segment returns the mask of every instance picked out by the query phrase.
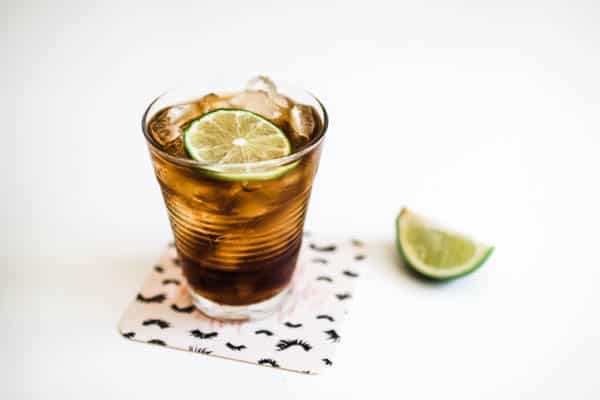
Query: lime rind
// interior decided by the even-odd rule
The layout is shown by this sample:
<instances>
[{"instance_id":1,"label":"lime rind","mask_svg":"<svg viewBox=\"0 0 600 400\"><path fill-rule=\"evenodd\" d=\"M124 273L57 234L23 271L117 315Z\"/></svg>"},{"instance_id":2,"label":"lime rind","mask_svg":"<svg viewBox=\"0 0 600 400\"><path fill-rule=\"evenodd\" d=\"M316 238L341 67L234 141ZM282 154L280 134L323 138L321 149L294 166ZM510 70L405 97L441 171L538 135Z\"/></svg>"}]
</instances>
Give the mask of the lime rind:
<instances>
[{"instance_id":1,"label":"lime rind","mask_svg":"<svg viewBox=\"0 0 600 400\"><path fill-rule=\"evenodd\" d=\"M283 166L263 167L260 170L252 167L252 162L269 160L287 156L292 152L291 144L283 131L269 120L256 113L246 110L231 108L221 108L209 112L190 122L184 129L184 144L186 151L191 158L195 160L218 166L221 170L201 168L202 174L213 179L224 181L259 181L275 179L287 174L300 164L300 160ZM232 138L234 129L247 146L240 149L233 147L245 160L234 159L232 163L238 167L228 167L228 152L223 158L215 159L213 149L232 147L229 143L218 143L218 136L225 136L223 140L227 141ZM214 121L218 117L234 118L235 122L227 130L219 126L219 121ZM247 122L254 123L252 131L239 130L242 118ZM213 158L207 160L202 151L207 151ZM215 131L214 135L206 135L207 128ZM248 152L252 153L255 159L248 161ZM203 141L209 142L207 146L198 145ZM247 168L242 165L248 163ZM234 139L233 144L238 139Z\"/></svg>"},{"instance_id":2,"label":"lime rind","mask_svg":"<svg viewBox=\"0 0 600 400\"><path fill-rule=\"evenodd\" d=\"M401 256L408 266L418 273L431 279L440 280L448 280L458 278L468 274L476 270L484 264L494 251L494 247L471 239L464 235L446 230L447 233L468 241L474 245L475 251L468 261L456 266L442 268L429 265L420 259L408 243L406 236L407 229L406 228L407 224L414 223L421 224L427 228L431 228L435 226L424 218L417 215L404 208L401 211L396 219L396 245Z\"/></svg>"},{"instance_id":3,"label":"lime rind","mask_svg":"<svg viewBox=\"0 0 600 400\"><path fill-rule=\"evenodd\" d=\"M271 168L267 171L261 172L254 172L250 171L246 172L225 172L203 169L202 174L206 176L217 180L234 182L245 181L265 181L279 178L287 174L297 167L300 163L300 159L288 165Z\"/></svg>"}]
</instances>

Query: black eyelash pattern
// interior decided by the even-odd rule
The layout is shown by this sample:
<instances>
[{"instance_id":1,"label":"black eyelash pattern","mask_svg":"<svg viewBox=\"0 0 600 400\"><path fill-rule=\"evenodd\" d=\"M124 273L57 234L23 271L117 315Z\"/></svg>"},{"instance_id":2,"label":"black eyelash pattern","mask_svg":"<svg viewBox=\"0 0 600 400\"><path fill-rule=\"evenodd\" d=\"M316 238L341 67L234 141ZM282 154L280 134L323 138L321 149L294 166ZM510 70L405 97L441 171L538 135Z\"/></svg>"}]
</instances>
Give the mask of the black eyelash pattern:
<instances>
[{"instance_id":1,"label":"black eyelash pattern","mask_svg":"<svg viewBox=\"0 0 600 400\"><path fill-rule=\"evenodd\" d=\"M319 315L315 318L318 319L325 319L331 322L334 322L335 320L332 316L326 315Z\"/></svg>"},{"instance_id":2,"label":"black eyelash pattern","mask_svg":"<svg viewBox=\"0 0 600 400\"><path fill-rule=\"evenodd\" d=\"M196 346L189 346L188 348L188 352L189 351L202 354L209 355L213 352L209 350L208 349Z\"/></svg>"},{"instance_id":3,"label":"black eyelash pattern","mask_svg":"<svg viewBox=\"0 0 600 400\"><path fill-rule=\"evenodd\" d=\"M288 321L287 323L286 321L284 325L290 328L298 328L302 327L302 323L296 323L298 324L292 323Z\"/></svg>"},{"instance_id":4,"label":"black eyelash pattern","mask_svg":"<svg viewBox=\"0 0 600 400\"><path fill-rule=\"evenodd\" d=\"M154 270L158 273L163 273L164 271L164 270L160 265L156 265L154 268Z\"/></svg>"},{"instance_id":5,"label":"black eyelash pattern","mask_svg":"<svg viewBox=\"0 0 600 400\"><path fill-rule=\"evenodd\" d=\"M227 342L226 345L228 348L234 351L240 351L247 348L245 345L240 345L236 346L229 342Z\"/></svg>"},{"instance_id":6,"label":"black eyelash pattern","mask_svg":"<svg viewBox=\"0 0 600 400\"><path fill-rule=\"evenodd\" d=\"M218 336L218 334L217 332L213 332L205 333L197 329L190 331L190 333L193 337L201 339L210 339Z\"/></svg>"},{"instance_id":7,"label":"black eyelash pattern","mask_svg":"<svg viewBox=\"0 0 600 400\"><path fill-rule=\"evenodd\" d=\"M163 346L166 346L166 343L163 341L159 339L152 339L148 341L147 342L147 343L152 344Z\"/></svg>"},{"instance_id":8,"label":"black eyelash pattern","mask_svg":"<svg viewBox=\"0 0 600 400\"><path fill-rule=\"evenodd\" d=\"M354 260L359 261L363 260L367 257L365 255L361 254L354 256Z\"/></svg>"},{"instance_id":9,"label":"black eyelash pattern","mask_svg":"<svg viewBox=\"0 0 600 400\"><path fill-rule=\"evenodd\" d=\"M257 364L258 363L260 365L265 365L267 364L271 366L271 367L278 368L280 367L278 363L274 360L269 358L265 358L258 360Z\"/></svg>"},{"instance_id":10,"label":"black eyelash pattern","mask_svg":"<svg viewBox=\"0 0 600 400\"><path fill-rule=\"evenodd\" d=\"M318 276L316 279L316 280L329 282L333 282L333 279L331 277L325 276Z\"/></svg>"},{"instance_id":11,"label":"black eyelash pattern","mask_svg":"<svg viewBox=\"0 0 600 400\"><path fill-rule=\"evenodd\" d=\"M176 304L172 304L171 307L172 310L179 313L187 313L185 314L193 313L195 309L196 308L192 305L185 307L180 307Z\"/></svg>"},{"instance_id":12,"label":"black eyelash pattern","mask_svg":"<svg viewBox=\"0 0 600 400\"><path fill-rule=\"evenodd\" d=\"M277 347L277 351L282 351L294 346L298 346L303 348L304 350L308 352L312 349L311 345L303 341L298 339L293 339L295 340L280 340L276 346Z\"/></svg>"},{"instance_id":13,"label":"black eyelash pattern","mask_svg":"<svg viewBox=\"0 0 600 400\"><path fill-rule=\"evenodd\" d=\"M265 329L261 329L261 330L254 331L256 335L263 334L269 336L273 336L273 332L270 331Z\"/></svg>"},{"instance_id":14,"label":"black eyelash pattern","mask_svg":"<svg viewBox=\"0 0 600 400\"><path fill-rule=\"evenodd\" d=\"M311 260L314 263L327 264L328 262L329 261L323 258L315 258Z\"/></svg>"},{"instance_id":15,"label":"black eyelash pattern","mask_svg":"<svg viewBox=\"0 0 600 400\"><path fill-rule=\"evenodd\" d=\"M140 293L139 293L136 298L138 302L147 303L162 303L166 298L167 297L163 294L159 294L154 296L149 297L145 297Z\"/></svg>"},{"instance_id":16,"label":"black eyelash pattern","mask_svg":"<svg viewBox=\"0 0 600 400\"><path fill-rule=\"evenodd\" d=\"M176 279L166 279L162 281L163 286L164 285L167 285L172 284L178 286L180 285L180 281Z\"/></svg>"},{"instance_id":17,"label":"black eyelash pattern","mask_svg":"<svg viewBox=\"0 0 600 400\"><path fill-rule=\"evenodd\" d=\"M326 366L331 366L333 364L332 361L327 358L323 358L322 360Z\"/></svg>"},{"instance_id":18,"label":"black eyelash pattern","mask_svg":"<svg viewBox=\"0 0 600 400\"><path fill-rule=\"evenodd\" d=\"M336 250L337 248L338 247L334 245L324 246L319 246L313 243L312 242L309 246L312 250L322 252L332 252Z\"/></svg>"},{"instance_id":19,"label":"black eyelash pattern","mask_svg":"<svg viewBox=\"0 0 600 400\"><path fill-rule=\"evenodd\" d=\"M149 319L142 322L143 327L144 326L150 326L155 325L159 327L161 329L169 328L170 324L166 321L158 319Z\"/></svg>"},{"instance_id":20,"label":"black eyelash pattern","mask_svg":"<svg viewBox=\"0 0 600 400\"><path fill-rule=\"evenodd\" d=\"M307 374L311 374L311 371L309 370L303 370L302 373Z\"/></svg>"},{"instance_id":21,"label":"black eyelash pattern","mask_svg":"<svg viewBox=\"0 0 600 400\"><path fill-rule=\"evenodd\" d=\"M348 270L344 270L343 273L344 275L352 278L356 278L359 277L359 274L355 272Z\"/></svg>"},{"instance_id":22,"label":"black eyelash pattern","mask_svg":"<svg viewBox=\"0 0 600 400\"><path fill-rule=\"evenodd\" d=\"M328 340L332 340L331 341L336 343L339 342L341 337L339 336L335 330L331 329L331 330L324 331L328 336Z\"/></svg>"},{"instance_id":23,"label":"black eyelash pattern","mask_svg":"<svg viewBox=\"0 0 600 400\"><path fill-rule=\"evenodd\" d=\"M122 336L128 339L130 339L134 337L135 337L136 333L134 332L125 332L127 333L122 333Z\"/></svg>"},{"instance_id":24,"label":"black eyelash pattern","mask_svg":"<svg viewBox=\"0 0 600 400\"><path fill-rule=\"evenodd\" d=\"M336 297L341 301L348 299L352 297L351 294L347 293L343 293L339 294L336 294Z\"/></svg>"},{"instance_id":25,"label":"black eyelash pattern","mask_svg":"<svg viewBox=\"0 0 600 400\"><path fill-rule=\"evenodd\" d=\"M357 247L361 247L365 244L363 242L357 239L352 239L351 241L352 245Z\"/></svg>"}]
</instances>

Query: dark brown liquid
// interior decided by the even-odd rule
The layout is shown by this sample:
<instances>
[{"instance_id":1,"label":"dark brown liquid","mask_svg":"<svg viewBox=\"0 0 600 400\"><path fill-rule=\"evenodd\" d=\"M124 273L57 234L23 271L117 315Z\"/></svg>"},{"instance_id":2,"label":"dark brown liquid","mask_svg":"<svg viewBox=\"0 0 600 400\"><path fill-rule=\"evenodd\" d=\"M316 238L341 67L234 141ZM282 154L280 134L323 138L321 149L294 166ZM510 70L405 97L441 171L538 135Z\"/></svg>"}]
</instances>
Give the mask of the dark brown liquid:
<instances>
[{"instance_id":1,"label":"dark brown liquid","mask_svg":"<svg viewBox=\"0 0 600 400\"><path fill-rule=\"evenodd\" d=\"M274 179L259 181L239 181L233 182L215 179L195 167L179 165L164 157L150 145L152 160L168 211L178 253L182 261L184 274L192 290L201 296L220 304L231 305L246 305L266 300L280 293L289 283L295 267L302 238L303 225L309 197L320 154L320 146L304 155L291 171ZM209 95L195 102L178 106L177 112L168 117L170 109L161 110L148 122L148 129L162 150L179 157L187 158L181 143L180 128L199 116L219 106L221 101L228 102L235 95L223 96ZM315 118L313 137L308 138L293 130L298 124L291 121L290 107L280 107L274 115L270 110L262 114L283 129L296 151L310 145L321 133L322 124L314 110L310 111ZM249 110L261 113L251 105Z\"/></svg>"}]
</instances>

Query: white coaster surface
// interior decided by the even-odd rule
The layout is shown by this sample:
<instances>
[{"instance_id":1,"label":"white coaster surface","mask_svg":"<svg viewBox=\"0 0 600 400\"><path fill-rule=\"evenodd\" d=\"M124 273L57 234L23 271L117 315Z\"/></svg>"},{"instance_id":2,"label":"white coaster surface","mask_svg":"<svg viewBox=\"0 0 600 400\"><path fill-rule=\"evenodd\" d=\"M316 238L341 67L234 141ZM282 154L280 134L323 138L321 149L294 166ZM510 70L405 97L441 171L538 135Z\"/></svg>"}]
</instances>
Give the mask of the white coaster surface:
<instances>
[{"instance_id":1,"label":"white coaster surface","mask_svg":"<svg viewBox=\"0 0 600 400\"><path fill-rule=\"evenodd\" d=\"M226 322L209 319L192 306L174 246L170 245L161 257L135 299L126 311L119 324L120 333L128 339L277 368L315 374L334 364L333 354L342 337L341 326L354 296L354 286L359 277L367 268L368 254L366 245L358 240L325 238L314 234L305 234L296 271L293 277L289 294L277 312L267 319L243 322Z\"/></svg>"}]
</instances>

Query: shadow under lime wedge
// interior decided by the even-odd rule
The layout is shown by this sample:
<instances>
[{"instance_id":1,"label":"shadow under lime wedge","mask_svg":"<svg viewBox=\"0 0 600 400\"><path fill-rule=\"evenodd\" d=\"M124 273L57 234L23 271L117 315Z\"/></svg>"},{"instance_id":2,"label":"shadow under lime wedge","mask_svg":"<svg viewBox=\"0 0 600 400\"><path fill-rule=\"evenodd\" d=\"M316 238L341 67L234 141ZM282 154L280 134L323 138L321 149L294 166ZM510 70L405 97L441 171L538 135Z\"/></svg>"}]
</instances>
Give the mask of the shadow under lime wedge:
<instances>
[{"instance_id":1,"label":"shadow under lime wedge","mask_svg":"<svg viewBox=\"0 0 600 400\"><path fill-rule=\"evenodd\" d=\"M477 269L486 261L493 251L493 247L476 241L462 234L453 232L440 227L421 216L403 207L397 218L396 225L397 244L399 252L408 266L419 273L432 279L445 280L460 277Z\"/></svg>"},{"instance_id":2,"label":"shadow under lime wedge","mask_svg":"<svg viewBox=\"0 0 600 400\"><path fill-rule=\"evenodd\" d=\"M251 168L243 165L263 161L272 160L290 155L292 150L290 142L283 131L271 122L261 116L249 111L237 109L218 109L203 115L190 123L184 130L184 143L186 151L192 159L210 164L221 166L221 170L207 171L207 175L215 179L232 181L261 180L273 179L285 174L295 167L297 163L284 166L256 167Z\"/></svg>"}]
</instances>

